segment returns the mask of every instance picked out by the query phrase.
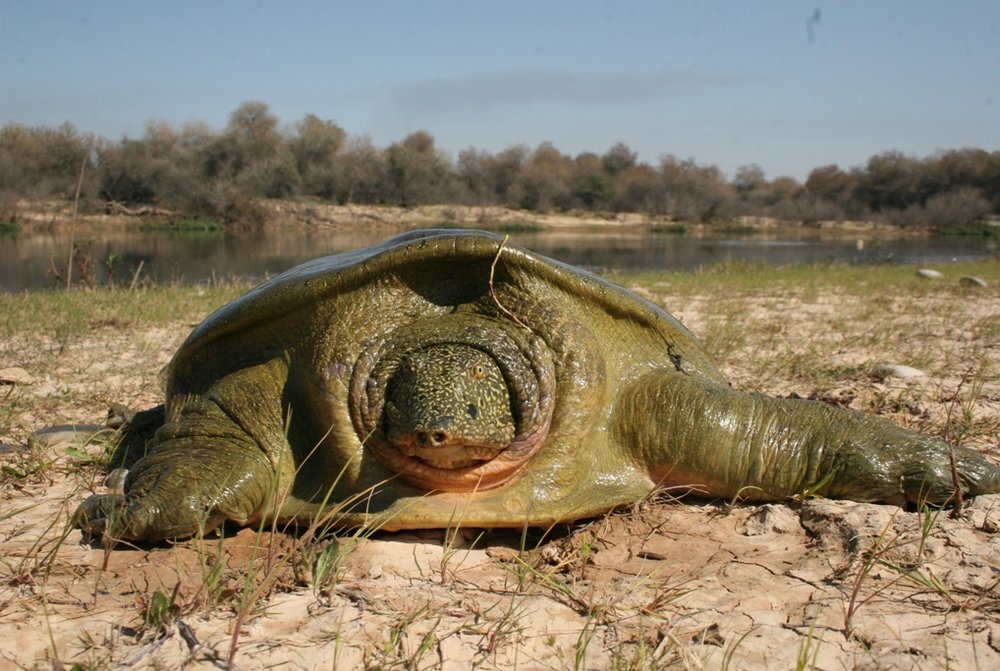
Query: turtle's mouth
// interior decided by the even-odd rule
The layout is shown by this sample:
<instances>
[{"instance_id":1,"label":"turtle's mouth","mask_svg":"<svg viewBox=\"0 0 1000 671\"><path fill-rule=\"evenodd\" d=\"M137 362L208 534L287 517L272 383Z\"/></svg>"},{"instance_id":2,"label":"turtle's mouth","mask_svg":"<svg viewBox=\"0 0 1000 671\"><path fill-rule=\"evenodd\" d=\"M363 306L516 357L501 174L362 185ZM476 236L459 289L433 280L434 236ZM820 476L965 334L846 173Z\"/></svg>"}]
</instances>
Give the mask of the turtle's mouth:
<instances>
[{"instance_id":1,"label":"turtle's mouth","mask_svg":"<svg viewBox=\"0 0 1000 671\"><path fill-rule=\"evenodd\" d=\"M463 442L427 447L407 441L373 440L368 444L382 462L409 483L427 490L454 491L480 491L500 486L512 480L519 474L533 454L541 447L548 430L548 422L536 432L516 439L507 446L485 445L476 445Z\"/></svg>"},{"instance_id":2,"label":"turtle's mouth","mask_svg":"<svg viewBox=\"0 0 1000 671\"><path fill-rule=\"evenodd\" d=\"M393 446L405 455L437 469L459 469L487 462L499 455L507 447L488 444L478 444L461 441L455 441L430 445L427 439L421 440L419 436L408 436L404 437L394 437L390 439Z\"/></svg>"}]
</instances>

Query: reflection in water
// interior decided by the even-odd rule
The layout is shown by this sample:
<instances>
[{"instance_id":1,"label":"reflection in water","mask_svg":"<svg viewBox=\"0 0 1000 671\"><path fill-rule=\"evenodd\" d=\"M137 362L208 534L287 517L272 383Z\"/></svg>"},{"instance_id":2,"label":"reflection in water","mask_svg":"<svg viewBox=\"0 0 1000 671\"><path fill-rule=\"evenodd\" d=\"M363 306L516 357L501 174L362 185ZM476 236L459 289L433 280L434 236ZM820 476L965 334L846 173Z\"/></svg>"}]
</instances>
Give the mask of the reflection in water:
<instances>
[{"instance_id":1,"label":"reflection in water","mask_svg":"<svg viewBox=\"0 0 1000 671\"><path fill-rule=\"evenodd\" d=\"M510 235L512 242L568 263L601 271L692 270L700 266L735 261L781 264L839 261L851 263L897 262L931 264L988 257L993 252L990 241L983 238L953 238L870 240L805 238L790 240L711 238L615 232L547 232ZM107 263L113 259L114 281L127 284L142 263L141 277L163 282L193 283L233 277L258 279L279 273L312 258L374 244L390 236L381 233L332 231L309 232L277 230L252 234L222 235L206 238L159 232L127 231L105 232L93 237L76 237L81 254L90 258L94 280L103 285L107 280ZM0 290L10 291L53 286L57 283L49 268L54 266L64 273L69 241L65 235L25 234L0 237Z\"/></svg>"}]
</instances>

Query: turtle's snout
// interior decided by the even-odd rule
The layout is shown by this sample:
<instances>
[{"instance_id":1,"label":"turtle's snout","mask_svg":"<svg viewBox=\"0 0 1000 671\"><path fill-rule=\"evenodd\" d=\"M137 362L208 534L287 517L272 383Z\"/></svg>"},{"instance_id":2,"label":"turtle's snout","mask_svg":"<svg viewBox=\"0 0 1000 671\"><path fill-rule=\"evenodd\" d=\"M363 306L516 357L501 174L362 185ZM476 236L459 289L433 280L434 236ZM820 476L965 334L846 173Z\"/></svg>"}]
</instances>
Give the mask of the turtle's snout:
<instances>
[{"instance_id":1,"label":"turtle's snout","mask_svg":"<svg viewBox=\"0 0 1000 671\"><path fill-rule=\"evenodd\" d=\"M449 429L454 423L454 418L451 416L443 416L436 421L431 423L428 427L419 427L414 432L414 437L418 445L422 447L439 447L447 445L452 441L452 434Z\"/></svg>"},{"instance_id":2,"label":"turtle's snout","mask_svg":"<svg viewBox=\"0 0 1000 671\"><path fill-rule=\"evenodd\" d=\"M435 431L431 432L421 431L416 431L415 437L418 444L423 447L437 447L445 445L450 441L450 437L448 433L444 431Z\"/></svg>"}]
</instances>

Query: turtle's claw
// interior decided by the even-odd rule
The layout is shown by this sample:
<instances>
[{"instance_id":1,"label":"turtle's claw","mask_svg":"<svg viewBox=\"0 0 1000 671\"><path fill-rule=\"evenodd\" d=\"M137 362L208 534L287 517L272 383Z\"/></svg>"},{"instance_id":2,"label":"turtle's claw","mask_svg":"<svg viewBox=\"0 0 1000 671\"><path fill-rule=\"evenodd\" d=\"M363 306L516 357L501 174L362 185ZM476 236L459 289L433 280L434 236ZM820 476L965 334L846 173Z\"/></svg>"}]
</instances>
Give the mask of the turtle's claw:
<instances>
[{"instance_id":1,"label":"turtle's claw","mask_svg":"<svg viewBox=\"0 0 1000 671\"><path fill-rule=\"evenodd\" d=\"M79 505L71 517L70 524L75 528L80 529L86 541L101 537L107 531L109 518L121 510L121 497L113 494L91 495Z\"/></svg>"}]
</instances>

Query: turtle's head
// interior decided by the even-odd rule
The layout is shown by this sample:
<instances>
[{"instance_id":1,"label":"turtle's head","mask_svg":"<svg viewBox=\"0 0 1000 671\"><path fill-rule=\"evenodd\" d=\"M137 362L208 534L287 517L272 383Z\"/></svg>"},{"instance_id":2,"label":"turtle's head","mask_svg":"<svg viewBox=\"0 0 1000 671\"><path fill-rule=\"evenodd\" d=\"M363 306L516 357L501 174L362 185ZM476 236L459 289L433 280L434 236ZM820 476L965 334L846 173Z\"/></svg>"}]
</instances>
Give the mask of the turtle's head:
<instances>
[{"instance_id":1,"label":"turtle's head","mask_svg":"<svg viewBox=\"0 0 1000 671\"><path fill-rule=\"evenodd\" d=\"M512 414L510 393L501 371L494 360L484 352L468 345L440 344L408 353L389 380L386 390L385 429L389 442L401 452L436 468L449 469L461 468L492 459L509 446L515 435L515 421Z\"/></svg>"}]
</instances>

